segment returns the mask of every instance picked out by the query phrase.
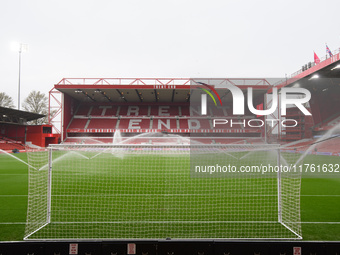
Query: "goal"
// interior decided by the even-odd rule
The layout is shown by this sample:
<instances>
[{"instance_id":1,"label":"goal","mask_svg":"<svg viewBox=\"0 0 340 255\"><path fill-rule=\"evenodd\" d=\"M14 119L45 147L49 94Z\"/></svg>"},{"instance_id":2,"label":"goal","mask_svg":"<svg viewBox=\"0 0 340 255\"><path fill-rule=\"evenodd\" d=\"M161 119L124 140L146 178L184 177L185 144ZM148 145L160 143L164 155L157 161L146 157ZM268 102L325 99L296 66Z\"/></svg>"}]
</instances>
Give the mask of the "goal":
<instances>
[{"instance_id":1,"label":"goal","mask_svg":"<svg viewBox=\"0 0 340 255\"><path fill-rule=\"evenodd\" d=\"M300 174L289 168L296 160L297 154L282 152L278 145L261 144L207 145L150 145L110 145L106 144L94 145L52 145L46 150L28 152L29 168L29 196L25 239L213 239L302 239L300 217Z\"/></svg>"}]
</instances>

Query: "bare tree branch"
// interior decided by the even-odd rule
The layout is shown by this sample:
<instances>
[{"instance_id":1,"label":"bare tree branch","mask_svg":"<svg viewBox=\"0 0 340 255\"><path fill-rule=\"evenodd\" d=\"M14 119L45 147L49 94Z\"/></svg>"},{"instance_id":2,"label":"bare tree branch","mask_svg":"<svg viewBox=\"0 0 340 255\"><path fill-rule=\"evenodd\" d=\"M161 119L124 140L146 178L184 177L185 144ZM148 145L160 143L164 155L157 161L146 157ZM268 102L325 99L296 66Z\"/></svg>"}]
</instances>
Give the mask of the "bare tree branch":
<instances>
[{"instance_id":1,"label":"bare tree branch","mask_svg":"<svg viewBox=\"0 0 340 255\"><path fill-rule=\"evenodd\" d=\"M0 105L1 107L14 108L14 106L13 99L8 95L4 92L0 92Z\"/></svg>"},{"instance_id":2,"label":"bare tree branch","mask_svg":"<svg viewBox=\"0 0 340 255\"><path fill-rule=\"evenodd\" d=\"M39 91L31 91L27 98L24 101L23 106L24 110L35 113L46 115L46 117L42 118L32 121L32 124L39 125L48 123L48 116L47 118L48 112L48 100L47 96Z\"/></svg>"}]
</instances>

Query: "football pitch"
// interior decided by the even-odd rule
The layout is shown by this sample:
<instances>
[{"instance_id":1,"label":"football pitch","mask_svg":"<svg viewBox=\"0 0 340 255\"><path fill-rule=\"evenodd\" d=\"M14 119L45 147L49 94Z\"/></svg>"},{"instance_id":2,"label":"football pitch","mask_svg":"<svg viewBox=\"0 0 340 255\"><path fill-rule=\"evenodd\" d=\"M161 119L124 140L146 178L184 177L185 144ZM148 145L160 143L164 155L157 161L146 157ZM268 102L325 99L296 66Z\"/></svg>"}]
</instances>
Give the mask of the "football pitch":
<instances>
[{"instance_id":1,"label":"football pitch","mask_svg":"<svg viewBox=\"0 0 340 255\"><path fill-rule=\"evenodd\" d=\"M148 231L147 222L138 222L139 218L131 219L129 212L143 206L148 205L148 218L162 220L162 215L168 215L170 220L177 220L178 214L166 203L170 203L180 209L186 199L195 199L195 205L206 207L209 202L207 196L200 199L198 195L194 198L173 197L160 202L151 196L140 196L139 200L131 202L129 196L120 197L119 201L106 197L109 201L101 205L100 201L104 196L96 197L96 181L91 182L95 178L89 173L83 178L87 178L89 185L84 186L73 183L69 190L60 190L63 194L72 193L76 186L78 194L83 194L88 197L84 203L91 204L94 209L93 212L82 212L81 208L74 208L65 214L58 210L58 205L67 203L74 204L74 196L66 197L56 191L52 196L52 206L55 210L54 217L60 213L60 218L55 218L56 222L65 221L68 214L77 215L82 224L72 227L81 230L85 228L95 232L98 228L85 225L94 218L95 211L108 211L104 220L119 218L121 222L129 222L121 226L120 238L137 238L141 237L152 238L154 233ZM302 234L304 240L340 241L340 178L302 178L301 201L301 212ZM0 214L0 241L13 241L22 240L24 236L27 212L28 190L28 166L5 154L0 154L0 203L2 207ZM125 175L124 179L118 180L114 188L125 189L125 194L138 192L138 188L142 182L135 178L130 178ZM172 224L171 231L179 236L183 235L184 239L190 237L186 235L194 229L199 229L199 226L193 228L192 224L185 227ZM339 163L339 157L331 156L315 156L309 155L307 159L308 163L330 162ZM215 233L230 226L215 222L210 228L212 238L220 233ZM180 182L178 186L179 192L188 193L189 189L184 190L184 187L188 187L188 181L181 177L175 179ZM199 219L205 212L197 214L179 215L188 222ZM67 237L67 230L64 225L47 226L46 231L53 226ZM168 192L166 182L169 177L162 174L164 183L160 184L165 196ZM150 182L150 187L142 187L153 195L155 183ZM27 162L27 155L23 153L11 154ZM218 222L219 215L207 215L207 220ZM269 222L266 226L261 227L269 233L273 228ZM138 228L143 223L144 232L139 236L142 228ZM220 180L211 178L212 185ZM199 237L199 232L193 234L192 238ZM87 172L78 171L77 175L83 175ZM114 205L115 210L106 208L109 202L110 208ZM212 206L216 206L219 202L218 198ZM134 236L129 236L129 231L134 232ZM58 181L58 173L53 177ZM246 208L248 212L256 208ZM273 208L277 205L273 199ZM65 182L70 181L64 176ZM109 230L111 223L106 225ZM154 168L149 171L161 169ZM173 162L169 157L169 163ZM107 187L108 191L113 187ZM159 182L160 175L156 181ZM145 220L145 215L141 216ZM236 231L234 227L231 231ZM150 236L145 235L148 232ZM169 208L172 210L170 214ZM161 227L158 231L162 231Z\"/></svg>"}]
</instances>

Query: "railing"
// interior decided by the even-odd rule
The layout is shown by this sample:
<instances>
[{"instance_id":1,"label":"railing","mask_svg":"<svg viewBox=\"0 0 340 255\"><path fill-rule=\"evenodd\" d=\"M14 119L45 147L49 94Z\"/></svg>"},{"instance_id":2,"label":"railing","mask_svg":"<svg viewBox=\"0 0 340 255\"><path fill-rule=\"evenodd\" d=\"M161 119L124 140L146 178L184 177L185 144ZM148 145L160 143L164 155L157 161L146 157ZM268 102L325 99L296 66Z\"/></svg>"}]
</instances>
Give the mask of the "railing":
<instances>
[{"instance_id":1,"label":"railing","mask_svg":"<svg viewBox=\"0 0 340 255\"><path fill-rule=\"evenodd\" d=\"M60 82L55 85L190 85L190 79L186 78L63 78Z\"/></svg>"},{"instance_id":2,"label":"railing","mask_svg":"<svg viewBox=\"0 0 340 255\"><path fill-rule=\"evenodd\" d=\"M261 78L64 78L55 85L102 85L143 85L166 86L188 86L188 87L192 84L196 84L198 81L213 85L217 85L232 84L238 86L273 86L269 80Z\"/></svg>"},{"instance_id":3,"label":"railing","mask_svg":"<svg viewBox=\"0 0 340 255\"><path fill-rule=\"evenodd\" d=\"M286 76L285 79L283 79L273 84L275 86L282 84L288 80L289 79L293 78L302 73L310 68L317 65L315 63L314 61L309 63L311 63L311 66L306 69L302 69L302 68L295 72L290 75ZM318 65L324 61L330 58L331 58L327 53L326 55L320 58L320 63ZM340 53L340 48L338 49L332 51L333 56Z\"/></svg>"}]
</instances>

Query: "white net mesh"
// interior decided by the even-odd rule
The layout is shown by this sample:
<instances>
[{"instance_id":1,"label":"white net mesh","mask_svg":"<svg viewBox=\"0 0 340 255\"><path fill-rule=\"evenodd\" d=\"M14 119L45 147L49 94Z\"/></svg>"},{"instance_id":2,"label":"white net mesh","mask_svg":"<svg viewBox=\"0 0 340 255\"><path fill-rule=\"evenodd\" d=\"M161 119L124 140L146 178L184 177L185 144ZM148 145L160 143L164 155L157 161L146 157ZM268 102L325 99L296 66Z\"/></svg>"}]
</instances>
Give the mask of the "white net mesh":
<instances>
[{"instance_id":1,"label":"white net mesh","mask_svg":"<svg viewBox=\"0 0 340 255\"><path fill-rule=\"evenodd\" d=\"M281 153L276 145L92 145L60 145L51 147L49 151L29 152L29 159L29 202L26 232L26 239L159 239L170 238L174 239L219 238L228 239L237 238L301 238L300 213L300 175L296 173L271 173L256 172L254 167L252 173L240 172L242 166L250 171L253 166L268 166L288 165L296 161L297 154ZM239 171L226 173L227 166L234 166Z\"/></svg>"}]
</instances>

